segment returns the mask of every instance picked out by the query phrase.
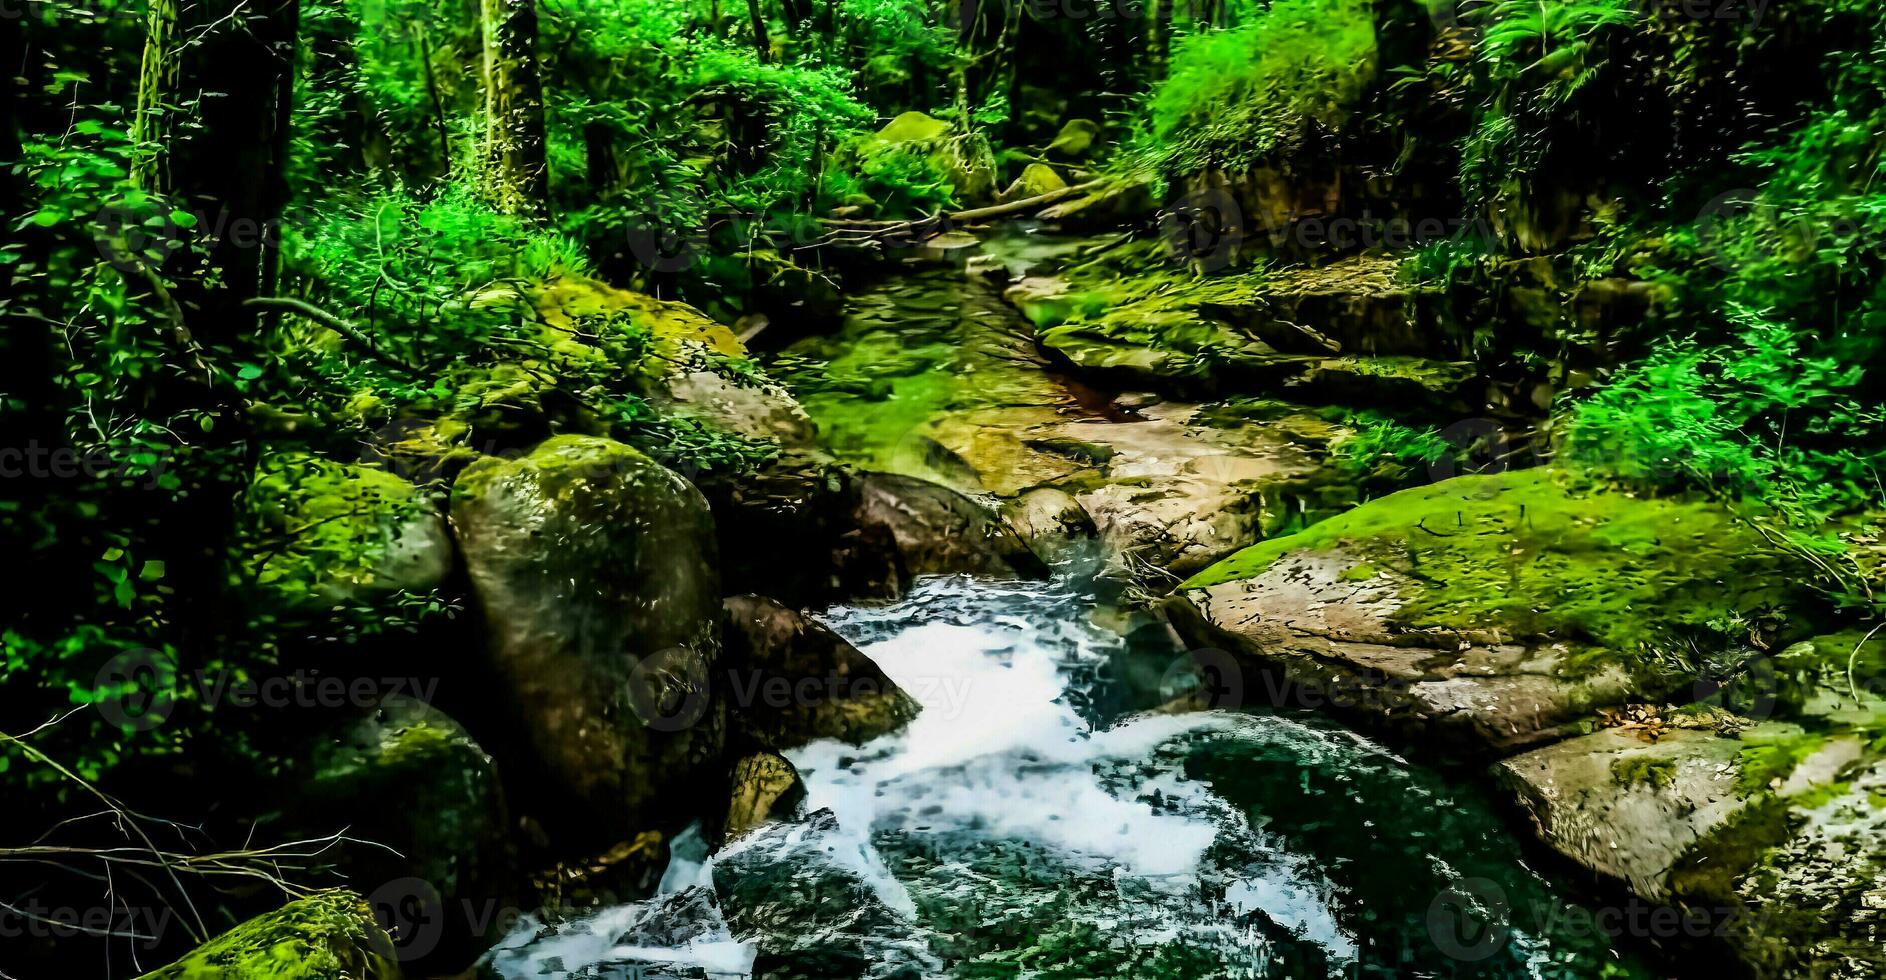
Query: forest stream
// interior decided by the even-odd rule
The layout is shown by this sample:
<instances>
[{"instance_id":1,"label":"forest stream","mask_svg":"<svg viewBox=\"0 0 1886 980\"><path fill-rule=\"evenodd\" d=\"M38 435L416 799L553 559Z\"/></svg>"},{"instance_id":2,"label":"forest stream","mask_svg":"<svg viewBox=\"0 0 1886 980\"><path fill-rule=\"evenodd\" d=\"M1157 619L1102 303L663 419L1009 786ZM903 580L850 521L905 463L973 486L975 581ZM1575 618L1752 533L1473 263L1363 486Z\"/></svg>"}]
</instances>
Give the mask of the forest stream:
<instances>
[{"instance_id":1,"label":"forest stream","mask_svg":"<svg viewBox=\"0 0 1886 980\"><path fill-rule=\"evenodd\" d=\"M1211 685L1249 683L1215 651L1188 653L1154 617L1118 603L1088 552L1070 553L1047 582L934 575L891 603L833 605L819 615L923 705L910 727L859 746L825 739L786 753L807 784L806 819L768 825L710 857L694 831L678 842L656 897L551 924L526 919L492 954L491 967L503 977L1011 977L1539 977L1652 976L1639 960L1592 928L1594 910L1531 859L1482 785L1411 761L1311 711L1160 709ZM793 344L779 369L817 421L827 448L863 466L965 481L912 433L953 414L1049 408L1072 420L1129 422L1106 395L1059 376L1036 352L1028 323L958 259L891 276L849 298L840 329ZM1082 243L1012 234L987 251L1015 274L1074 253ZM877 365L874 376L843 375L848 364ZM846 384L808 384L814 372Z\"/></svg>"}]
</instances>

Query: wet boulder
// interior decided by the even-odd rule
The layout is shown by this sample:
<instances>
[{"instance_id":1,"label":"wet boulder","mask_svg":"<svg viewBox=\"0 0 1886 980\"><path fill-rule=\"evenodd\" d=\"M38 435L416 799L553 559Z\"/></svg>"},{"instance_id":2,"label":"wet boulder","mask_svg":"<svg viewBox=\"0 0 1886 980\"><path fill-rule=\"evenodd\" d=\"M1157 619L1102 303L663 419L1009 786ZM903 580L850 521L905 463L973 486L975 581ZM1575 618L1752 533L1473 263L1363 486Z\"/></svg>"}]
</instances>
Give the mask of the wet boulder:
<instances>
[{"instance_id":1,"label":"wet boulder","mask_svg":"<svg viewBox=\"0 0 1886 980\"><path fill-rule=\"evenodd\" d=\"M917 478L885 473L866 473L858 478L852 520L865 539L881 543L893 556L903 579L920 575L962 573L1002 577L1046 575L1046 567L1008 527L978 503L946 487Z\"/></svg>"},{"instance_id":2,"label":"wet boulder","mask_svg":"<svg viewBox=\"0 0 1886 980\"><path fill-rule=\"evenodd\" d=\"M705 500L689 483L632 448L597 437L559 435L520 459L483 459L467 468L455 482L451 515L484 624L487 664L528 750L519 764L543 792L543 822L592 832L599 844L663 817L672 818L703 798L700 778L721 750L721 717L707 686L719 653L720 604L713 523Z\"/></svg>"},{"instance_id":3,"label":"wet boulder","mask_svg":"<svg viewBox=\"0 0 1886 980\"><path fill-rule=\"evenodd\" d=\"M941 965L921 939L913 937L910 923L897 904L909 902L893 893L867 842L843 832L830 810L820 810L800 822L768 824L731 845L713 864L713 883L730 929L757 946L753 977L774 980L843 980L868 977L919 977L936 975Z\"/></svg>"},{"instance_id":4,"label":"wet boulder","mask_svg":"<svg viewBox=\"0 0 1886 980\"><path fill-rule=\"evenodd\" d=\"M1002 512L1003 518L1032 551L1050 561L1058 562L1078 551L1081 542L1093 540L1097 533L1096 523L1072 493L1056 487L1041 487L1032 489L1004 502Z\"/></svg>"},{"instance_id":5,"label":"wet boulder","mask_svg":"<svg viewBox=\"0 0 1886 980\"><path fill-rule=\"evenodd\" d=\"M805 788L795 767L784 757L772 752L758 752L739 759L733 764L730 776L730 798L728 810L722 822L722 839L734 840L767 823L794 817L805 797Z\"/></svg>"},{"instance_id":6,"label":"wet boulder","mask_svg":"<svg viewBox=\"0 0 1886 980\"><path fill-rule=\"evenodd\" d=\"M789 452L752 471L703 475L700 486L712 502L729 591L758 591L794 604L808 605L864 596L896 596L915 575L965 573L1005 577L1046 575L1046 568L1027 546L982 505L948 488L916 478L852 470L817 452ZM780 562L780 555L793 555L793 562Z\"/></svg>"},{"instance_id":7,"label":"wet boulder","mask_svg":"<svg viewBox=\"0 0 1886 980\"><path fill-rule=\"evenodd\" d=\"M790 749L816 739L835 738L858 745L900 728L918 713L919 705L863 653L823 624L773 600L748 594L725 600L728 622L725 638L723 699L730 703L730 728L751 742L779 750Z\"/></svg>"},{"instance_id":8,"label":"wet boulder","mask_svg":"<svg viewBox=\"0 0 1886 980\"><path fill-rule=\"evenodd\" d=\"M240 924L169 965L145 975L141 980L400 980L402 974L393 954L392 941L376 922L365 900L354 892L339 889L318 892Z\"/></svg>"}]
</instances>

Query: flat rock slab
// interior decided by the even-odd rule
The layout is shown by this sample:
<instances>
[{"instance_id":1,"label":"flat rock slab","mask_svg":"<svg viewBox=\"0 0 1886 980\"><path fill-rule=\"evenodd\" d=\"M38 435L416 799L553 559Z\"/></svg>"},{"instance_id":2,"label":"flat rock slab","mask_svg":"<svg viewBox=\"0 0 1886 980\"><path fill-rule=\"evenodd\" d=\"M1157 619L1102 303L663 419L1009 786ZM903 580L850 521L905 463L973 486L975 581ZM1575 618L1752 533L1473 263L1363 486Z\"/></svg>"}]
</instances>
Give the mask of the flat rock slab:
<instances>
[{"instance_id":1,"label":"flat rock slab","mask_svg":"<svg viewBox=\"0 0 1886 980\"><path fill-rule=\"evenodd\" d=\"M1652 741L1634 729L1609 729L1522 754L1495 766L1496 775L1515 795L1542 839L1576 863L1627 883L1635 894L1661 901L1667 899L1667 874L1687 848L1711 831L1723 825L1748 804L1737 788L1743 742L1697 730L1671 730Z\"/></svg>"},{"instance_id":2,"label":"flat rock slab","mask_svg":"<svg viewBox=\"0 0 1886 980\"><path fill-rule=\"evenodd\" d=\"M1218 646L1278 675L1290 688L1282 700L1332 708L1372 723L1423 737L1439 736L1476 754L1502 754L1568 734L1572 725L1596 709L1629 699L1632 682L1615 664L1571 677L1562 669L1573 648L1558 642L1518 642L1494 630L1410 630L1391 621L1412 582L1405 574L1368 562L1359 554L1340 550L1286 555L1256 576L1186 591L1167 606L1180 632L1197 642ZM1242 686L1247 700L1270 689L1248 682Z\"/></svg>"}]
</instances>

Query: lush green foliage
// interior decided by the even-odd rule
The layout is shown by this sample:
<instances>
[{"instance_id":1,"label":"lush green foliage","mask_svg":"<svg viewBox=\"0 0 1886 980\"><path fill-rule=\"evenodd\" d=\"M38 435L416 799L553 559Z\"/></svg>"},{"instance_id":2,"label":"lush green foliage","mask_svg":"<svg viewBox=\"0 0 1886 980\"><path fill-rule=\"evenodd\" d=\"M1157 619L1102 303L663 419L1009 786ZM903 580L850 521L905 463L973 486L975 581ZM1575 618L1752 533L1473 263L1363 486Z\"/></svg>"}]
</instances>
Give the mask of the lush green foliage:
<instances>
[{"instance_id":1,"label":"lush green foliage","mask_svg":"<svg viewBox=\"0 0 1886 980\"><path fill-rule=\"evenodd\" d=\"M1144 120L1133 144L1132 163L1161 178L1184 176L1213 168L1242 169L1277 151L1294 148L1314 130L1333 131L1376 72L1376 41L1371 0L1281 0L1267 5L1254 4L1240 11L1241 24L1222 30L1205 30L1180 39L1173 47L1169 74L1148 98Z\"/></svg>"}]
</instances>

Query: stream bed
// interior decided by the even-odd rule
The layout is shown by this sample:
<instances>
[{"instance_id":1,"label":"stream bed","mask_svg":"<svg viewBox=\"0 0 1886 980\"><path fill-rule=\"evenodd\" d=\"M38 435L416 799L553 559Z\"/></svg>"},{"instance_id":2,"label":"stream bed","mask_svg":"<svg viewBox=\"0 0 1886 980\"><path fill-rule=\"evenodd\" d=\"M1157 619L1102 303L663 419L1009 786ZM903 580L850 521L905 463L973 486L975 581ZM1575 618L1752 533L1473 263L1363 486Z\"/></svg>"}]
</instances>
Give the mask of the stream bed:
<instances>
[{"instance_id":1,"label":"stream bed","mask_svg":"<svg viewBox=\"0 0 1886 980\"><path fill-rule=\"evenodd\" d=\"M781 980L1424 977L1573 978L1655 976L1630 950L1613 950L1590 907L1534 864L1476 773L1437 773L1309 711L1161 711L1202 683L1261 684L1205 653L1207 670L1150 616L1116 607L1075 559L1050 582L927 577L897 602L835 606L819 614L924 706L908 729L861 746L819 741L788 753L808 788L803 819L764 826L712 855L692 832L679 838L657 897L551 923L528 919L487 959L487 973L508 978L763 978ZM998 282L948 267L916 267L852 295L841 323L789 346L772 366L817 421L824 446L855 465L928 477L973 493L1057 474L1027 452L983 453L977 471L937 442L953 424L961 445L1012 428L1017 443L1051 425L1149 429L1157 420L1119 416L1111 397L1058 372L1035 348L1031 326L1001 300ZM1263 431L1222 434L1173 423L1178 436L1144 451L1236 482L1291 458ZM984 243L983 255L1012 277L1068 259L1080 243L1016 235ZM1275 703L1258 690L1210 703Z\"/></svg>"},{"instance_id":2,"label":"stream bed","mask_svg":"<svg viewBox=\"0 0 1886 980\"><path fill-rule=\"evenodd\" d=\"M529 920L491 956L491 970L505 977L730 978L990 978L1625 977L1654 975L1591 930L1592 910L1529 864L1517 838L1474 784L1431 771L1315 715L1252 711L1169 714L1150 710L1199 681L1195 661L1159 627L1111 609L1080 584L934 577L894 603L831 608L823 616L925 706L908 730L859 747L821 741L788 753L808 784L807 818L766 826L704 860L681 844L657 897L547 925Z\"/></svg>"}]
</instances>

